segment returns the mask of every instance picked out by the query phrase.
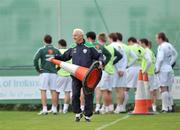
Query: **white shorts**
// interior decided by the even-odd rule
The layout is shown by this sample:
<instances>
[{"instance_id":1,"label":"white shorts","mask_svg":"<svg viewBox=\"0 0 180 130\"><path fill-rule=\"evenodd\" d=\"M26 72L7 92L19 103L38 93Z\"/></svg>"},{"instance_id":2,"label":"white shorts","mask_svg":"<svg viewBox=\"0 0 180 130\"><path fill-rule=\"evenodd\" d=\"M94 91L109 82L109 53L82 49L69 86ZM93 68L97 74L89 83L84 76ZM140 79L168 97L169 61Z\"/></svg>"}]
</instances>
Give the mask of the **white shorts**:
<instances>
[{"instance_id":1,"label":"white shorts","mask_svg":"<svg viewBox=\"0 0 180 130\"><path fill-rule=\"evenodd\" d=\"M101 90L107 90L112 91L113 81L113 75L108 74L107 72L103 71L101 80L100 81L98 85L96 86L99 86Z\"/></svg>"},{"instance_id":2,"label":"white shorts","mask_svg":"<svg viewBox=\"0 0 180 130\"><path fill-rule=\"evenodd\" d=\"M151 92L152 91L158 89L159 89L158 81L157 80L157 76L155 75L150 76L148 77L149 83L149 87Z\"/></svg>"},{"instance_id":3,"label":"white shorts","mask_svg":"<svg viewBox=\"0 0 180 130\"><path fill-rule=\"evenodd\" d=\"M171 87L173 83L173 79L174 77L172 72L161 72L157 74L157 79L159 87L160 86L166 86Z\"/></svg>"},{"instance_id":4,"label":"white shorts","mask_svg":"<svg viewBox=\"0 0 180 130\"><path fill-rule=\"evenodd\" d=\"M39 89L42 90L56 90L57 88L57 74L53 73L44 73L40 74L39 78L40 76L40 84Z\"/></svg>"},{"instance_id":5,"label":"white shorts","mask_svg":"<svg viewBox=\"0 0 180 130\"><path fill-rule=\"evenodd\" d=\"M69 76L66 77L58 76L57 81L57 85L58 87L56 91L59 92L63 92L61 91L67 92L71 92L72 90L72 78Z\"/></svg>"},{"instance_id":6,"label":"white shorts","mask_svg":"<svg viewBox=\"0 0 180 130\"><path fill-rule=\"evenodd\" d=\"M115 72L114 77L113 75L114 79L113 77L114 81L113 84L113 88L126 87L127 83L127 75L125 71L122 77L119 77L118 72Z\"/></svg>"},{"instance_id":7,"label":"white shorts","mask_svg":"<svg viewBox=\"0 0 180 130\"><path fill-rule=\"evenodd\" d=\"M137 87L138 75L140 68L140 66L131 66L133 67L129 67L126 72L127 72L127 86L126 84L127 88L136 88Z\"/></svg>"}]
</instances>

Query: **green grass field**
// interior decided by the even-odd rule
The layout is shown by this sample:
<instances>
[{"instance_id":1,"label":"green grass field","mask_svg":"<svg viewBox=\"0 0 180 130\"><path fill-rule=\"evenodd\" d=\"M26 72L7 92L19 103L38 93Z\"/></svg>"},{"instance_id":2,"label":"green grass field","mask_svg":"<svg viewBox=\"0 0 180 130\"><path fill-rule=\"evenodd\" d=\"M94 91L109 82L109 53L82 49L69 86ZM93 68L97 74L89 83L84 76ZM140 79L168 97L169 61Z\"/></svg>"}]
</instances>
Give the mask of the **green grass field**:
<instances>
[{"instance_id":1,"label":"green grass field","mask_svg":"<svg viewBox=\"0 0 180 130\"><path fill-rule=\"evenodd\" d=\"M92 119L92 122L86 123L83 118L80 123L79 121L78 123L74 122L74 115L73 113L54 115L48 114L50 115L44 116L38 116L36 112L25 112L5 111L0 111L0 130L121 130L174 130L179 130L180 128L180 113L171 113L154 115L138 116L134 116L132 115L130 116L126 114L114 114L98 115L94 115Z\"/></svg>"}]
</instances>

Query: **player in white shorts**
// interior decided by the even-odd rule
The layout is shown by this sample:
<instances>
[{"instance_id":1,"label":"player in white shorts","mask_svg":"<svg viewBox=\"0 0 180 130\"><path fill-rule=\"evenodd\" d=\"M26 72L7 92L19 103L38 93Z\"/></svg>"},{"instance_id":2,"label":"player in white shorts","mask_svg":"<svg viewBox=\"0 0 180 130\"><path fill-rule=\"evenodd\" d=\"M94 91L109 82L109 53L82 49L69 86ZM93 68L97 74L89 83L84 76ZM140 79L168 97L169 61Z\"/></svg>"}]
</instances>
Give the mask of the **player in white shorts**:
<instances>
[{"instance_id":1,"label":"player in white shorts","mask_svg":"<svg viewBox=\"0 0 180 130\"><path fill-rule=\"evenodd\" d=\"M53 38L49 35L46 35L44 38L44 42L45 46L39 49L35 55L34 60L34 64L35 68L40 74L40 86L39 88L41 92L42 110L43 111L40 111L39 115L45 115L48 113L47 108L47 100L46 91L49 90L51 91L52 99L52 111L55 115L57 112L57 91L56 93L57 85L57 70L54 64L53 64L46 60L48 58L53 57L57 54L60 54L58 49L57 49L51 45L52 39ZM41 68L39 65L39 60L41 60Z\"/></svg>"},{"instance_id":2,"label":"player in white shorts","mask_svg":"<svg viewBox=\"0 0 180 130\"><path fill-rule=\"evenodd\" d=\"M155 57L153 52L152 51L151 49L150 51L151 45L151 44L148 40L144 38L145 39L140 39L139 41L141 46L144 48L145 48L145 52L143 61L142 62L142 72L143 74L147 74L148 76L149 83L148 84L149 88L148 89L152 99L152 109L155 113L156 111L156 106L157 94L159 86L158 86L156 78L154 73L155 65Z\"/></svg>"},{"instance_id":3,"label":"player in white shorts","mask_svg":"<svg viewBox=\"0 0 180 130\"><path fill-rule=\"evenodd\" d=\"M173 72L172 66L175 62L177 57L177 53L175 49L170 43L166 42L167 41L167 37L166 37L165 33L161 32L156 35L156 41L158 45L158 49L156 62L155 67L155 73L157 74L159 85L161 90L162 104L162 112L170 112L172 111L172 107L171 100L172 97L169 91L171 86L172 86L172 82Z\"/></svg>"},{"instance_id":4,"label":"player in white shorts","mask_svg":"<svg viewBox=\"0 0 180 130\"><path fill-rule=\"evenodd\" d=\"M126 80L127 76L126 75L127 59L126 51L124 46L127 46L123 44L125 43L120 42L122 41L122 35L120 33L116 33L117 37L117 42L114 42L110 44L114 46L113 47L121 53L123 57L122 58L116 65L115 63L115 68L114 79L113 88L115 88L116 92L116 103L117 105L115 110L114 113L119 113L126 112L126 103L123 104L125 97L126 83L127 85Z\"/></svg>"},{"instance_id":5,"label":"player in white shorts","mask_svg":"<svg viewBox=\"0 0 180 130\"><path fill-rule=\"evenodd\" d=\"M72 79L69 72L65 71L64 69L60 69L58 72L58 76L57 81L58 89L56 90L60 95L60 92L64 91L65 96L64 98L63 113L67 113L68 112L68 108L70 103L70 98L71 100L70 96L72 89ZM64 53L67 49L67 45L65 40L64 39L60 39L62 40L59 40L58 45L59 50L61 54L65 54ZM69 61L67 62L72 62L70 61Z\"/></svg>"},{"instance_id":6,"label":"player in white shorts","mask_svg":"<svg viewBox=\"0 0 180 130\"><path fill-rule=\"evenodd\" d=\"M114 110L114 106L112 102L112 90L113 84L112 84L114 79L113 78L115 70L114 69L114 64L116 64L122 57L121 53L118 52L112 45L113 42L117 42L117 37L115 33L111 33L108 35L108 39L110 43L110 45L106 46L106 48L111 54L111 58L109 62L108 62L104 68L103 74L100 82L98 85L100 88L102 92L103 98L104 109L101 109L101 113L113 112Z\"/></svg>"},{"instance_id":7,"label":"player in white shorts","mask_svg":"<svg viewBox=\"0 0 180 130\"><path fill-rule=\"evenodd\" d=\"M104 64L104 66L108 63L111 57L111 54L110 53L105 47L107 40L106 34L104 33L99 33L97 37L98 41L98 43L95 43L95 45L96 49L100 52L98 53L102 53L105 59ZM97 114L101 113L99 112L102 111L104 109L104 105L102 105L102 108L100 104L101 103L102 93L99 86L97 84L96 90L95 88L96 103L95 112L93 113ZM99 108L101 107L101 109Z\"/></svg>"},{"instance_id":8,"label":"player in white shorts","mask_svg":"<svg viewBox=\"0 0 180 130\"><path fill-rule=\"evenodd\" d=\"M127 86L128 88L132 88L136 89L137 85L138 78L138 74L141 67L142 60L144 56L144 48L143 48L138 44L136 39L134 37L130 37L128 40L129 50L130 48L130 55L132 52L135 58L136 55L136 59L134 58L133 62L131 56L128 57L128 61L129 60L128 62L127 73Z\"/></svg>"}]
</instances>

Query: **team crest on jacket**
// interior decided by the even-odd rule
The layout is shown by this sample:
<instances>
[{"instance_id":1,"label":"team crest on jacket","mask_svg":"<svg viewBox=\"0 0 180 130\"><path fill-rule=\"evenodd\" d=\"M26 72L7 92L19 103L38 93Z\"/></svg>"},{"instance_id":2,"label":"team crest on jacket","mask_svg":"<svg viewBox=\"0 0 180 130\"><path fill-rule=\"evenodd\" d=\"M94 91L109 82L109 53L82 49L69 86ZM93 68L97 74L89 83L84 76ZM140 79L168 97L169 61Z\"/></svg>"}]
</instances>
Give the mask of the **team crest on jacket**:
<instances>
[{"instance_id":1,"label":"team crest on jacket","mask_svg":"<svg viewBox=\"0 0 180 130\"><path fill-rule=\"evenodd\" d=\"M83 53L86 54L87 53L87 49L83 49Z\"/></svg>"}]
</instances>

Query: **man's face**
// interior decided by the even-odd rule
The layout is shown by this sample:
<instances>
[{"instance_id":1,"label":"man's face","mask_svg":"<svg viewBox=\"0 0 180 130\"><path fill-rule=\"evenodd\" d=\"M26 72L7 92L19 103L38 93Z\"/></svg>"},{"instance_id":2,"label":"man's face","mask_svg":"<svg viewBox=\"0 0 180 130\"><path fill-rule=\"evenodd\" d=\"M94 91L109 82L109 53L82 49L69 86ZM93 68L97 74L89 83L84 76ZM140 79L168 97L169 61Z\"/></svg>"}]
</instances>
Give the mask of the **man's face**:
<instances>
[{"instance_id":1,"label":"man's face","mask_svg":"<svg viewBox=\"0 0 180 130\"><path fill-rule=\"evenodd\" d=\"M144 48L146 48L145 44L140 41L138 43Z\"/></svg>"},{"instance_id":2,"label":"man's face","mask_svg":"<svg viewBox=\"0 0 180 130\"><path fill-rule=\"evenodd\" d=\"M75 43L79 43L82 42L83 38L83 35L79 32L78 33L77 31L73 32L72 36L73 34L73 39Z\"/></svg>"},{"instance_id":3,"label":"man's face","mask_svg":"<svg viewBox=\"0 0 180 130\"><path fill-rule=\"evenodd\" d=\"M162 41L158 36L157 34L156 37L156 42L158 45L162 43Z\"/></svg>"},{"instance_id":4,"label":"man's face","mask_svg":"<svg viewBox=\"0 0 180 130\"><path fill-rule=\"evenodd\" d=\"M112 43L113 41L109 36L108 39L109 43Z\"/></svg>"}]
</instances>

